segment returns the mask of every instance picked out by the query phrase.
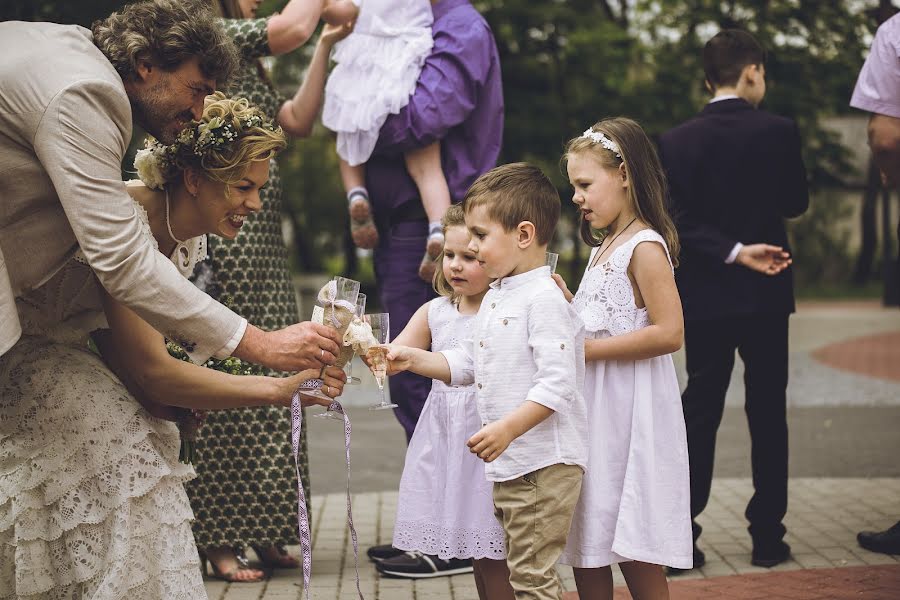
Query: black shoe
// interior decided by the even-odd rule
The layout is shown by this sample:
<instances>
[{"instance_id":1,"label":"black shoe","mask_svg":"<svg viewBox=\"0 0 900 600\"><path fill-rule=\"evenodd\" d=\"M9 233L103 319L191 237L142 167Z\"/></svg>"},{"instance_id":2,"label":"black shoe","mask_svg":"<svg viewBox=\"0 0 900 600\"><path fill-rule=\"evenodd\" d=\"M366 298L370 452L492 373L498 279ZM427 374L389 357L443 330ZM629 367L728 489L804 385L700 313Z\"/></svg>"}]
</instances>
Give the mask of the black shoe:
<instances>
[{"instance_id":1,"label":"black shoe","mask_svg":"<svg viewBox=\"0 0 900 600\"><path fill-rule=\"evenodd\" d=\"M751 564L759 567L770 568L791 559L790 545L780 540L778 542L767 544L755 544L752 553Z\"/></svg>"},{"instance_id":2,"label":"black shoe","mask_svg":"<svg viewBox=\"0 0 900 600\"><path fill-rule=\"evenodd\" d=\"M860 546L869 551L888 554L900 554L900 521L890 528L881 532L865 531L858 533L857 540Z\"/></svg>"},{"instance_id":3,"label":"black shoe","mask_svg":"<svg viewBox=\"0 0 900 600\"><path fill-rule=\"evenodd\" d=\"M386 544L382 545L378 545L367 548L367 555L370 561L378 563L383 560L396 557L404 553L404 551L394 547L390 544Z\"/></svg>"},{"instance_id":4,"label":"black shoe","mask_svg":"<svg viewBox=\"0 0 900 600\"><path fill-rule=\"evenodd\" d=\"M705 565L705 553L695 545L693 547L693 568L699 568ZM674 576L686 573L692 569L684 569L672 567L667 567L667 573Z\"/></svg>"},{"instance_id":5,"label":"black shoe","mask_svg":"<svg viewBox=\"0 0 900 600\"><path fill-rule=\"evenodd\" d=\"M376 563L376 569L382 574L390 577L415 579L424 578L429 578L469 573L473 572L472 559L457 559L453 558L446 560L433 556L423 554L419 552L404 552L403 554Z\"/></svg>"}]
</instances>

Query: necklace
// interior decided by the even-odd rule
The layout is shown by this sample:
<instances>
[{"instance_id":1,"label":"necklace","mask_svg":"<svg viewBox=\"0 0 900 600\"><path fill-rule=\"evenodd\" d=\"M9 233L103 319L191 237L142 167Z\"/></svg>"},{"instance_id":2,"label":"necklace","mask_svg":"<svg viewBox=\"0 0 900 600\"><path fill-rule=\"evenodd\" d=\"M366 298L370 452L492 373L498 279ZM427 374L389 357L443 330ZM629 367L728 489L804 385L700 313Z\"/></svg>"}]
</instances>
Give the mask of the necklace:
<instances>
[{"instance_id":1,"label":"necklace","mask_svg":"<svg viewBox=\"0 0 900 600\"><path fill-rule=\"evenodd\" d=\"M601 244L601 248L594 260L592 267L596 266L602 256L614 243L617 238L623 233L635 222L637 217L634 217L624 228L613 236L610 242L606 247L607 248L602 248L603 242L606 242L606 237Z\"/></svg>"},{"instance_id":2,"label":"necklace","mask_svg":"<svg viewBox=\"0 0 900 600\"><path fill-rule=\"evenodd\" d=\"M168 233L172 240L177 243L171 255L171 258L179 268L183 272L193 267L192 262L191 252L187 245L188 240L179 240L173 233L170 223L170 207L168 190L166 190L165 198L166 204L166 224Z\"/></svg>"}]
</instances>

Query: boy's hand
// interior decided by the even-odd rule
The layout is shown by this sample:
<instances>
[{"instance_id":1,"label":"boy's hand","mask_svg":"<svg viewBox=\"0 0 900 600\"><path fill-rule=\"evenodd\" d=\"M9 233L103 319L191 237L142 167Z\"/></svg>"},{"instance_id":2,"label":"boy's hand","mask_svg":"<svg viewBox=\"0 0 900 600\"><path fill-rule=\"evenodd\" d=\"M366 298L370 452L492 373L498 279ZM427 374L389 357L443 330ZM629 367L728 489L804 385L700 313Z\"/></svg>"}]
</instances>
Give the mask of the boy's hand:
<instances>
[{"instance_id":1,"label":"boy's hand","mask_svg":"<svg viewBox=\"0 0 900 600\"><path fill-rule=\"evenodd\" d=\"M501 455L516 437L509 426L501 420L489 424L485 426L468 440L467 444L471 452L477 455L486 462L491 462Z\"/></svg>"},{"instance_id":2,"label":"boy's hand","mask_svg":"<svg viewBox=\"0 0 900 600\"><path fill-rule=\"evenodd\" d=\"M570 291L561 275L554 273L551 277L562 292L567 302L571 302L574 296Z\"/></svg>"},{"instance_id":3,"label":"boy's hand","mask_svg":"<svg viewBox=\"0 0 900 600\"><path fill-rule=\"evenodd\" d=\"M790 254L778 246L760 243L756 244L744 245L739 252L735 260L736 263L754 271L771 276L779 274L789 266L792 262Z\"/></svg>"}]
</instances>

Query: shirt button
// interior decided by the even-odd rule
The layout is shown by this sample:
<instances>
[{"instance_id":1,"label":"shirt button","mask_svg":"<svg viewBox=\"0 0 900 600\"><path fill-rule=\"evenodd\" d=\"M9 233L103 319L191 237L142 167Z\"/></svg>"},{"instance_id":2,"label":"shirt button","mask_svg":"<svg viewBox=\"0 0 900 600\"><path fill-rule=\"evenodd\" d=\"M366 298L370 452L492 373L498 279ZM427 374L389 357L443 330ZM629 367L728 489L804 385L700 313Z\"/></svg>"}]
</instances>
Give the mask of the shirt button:
<instances>
[{"instance_id":1,"label":"shirt button","mask_svg":"<svg viewBox=\"0 0 900 600\"><path fill-rule=\"evenodd\" d=\"M484 343L485 342L481 341L479 342L479 346L483 348L484 347Z\"/></svg>"},{"instance_id":2,"label":"shirt button","mask_svg":"<svg viewBox=\"0 0 900 600\"><path fill-rule=\"evenodd\" d=\"M478 383L477 386L479 389L483 389L481 388L483 387L481 383Z\"/></svg>"},{"instance_id":3,"label":"shirt button","mask_svg":"<svg viewBox=\"0 0 900 600\"><path fill-rule=\"evenodd\" d=\"M504 319L503 322L504 325L508 325L508 320L506 319Z\"/></svg>"},{"instance_id":4,"label":"shirt button","mask_svg":"<svg viewBox=\"0 0 900 600\"><path fill-rule=\"evenodd\" d=\"M565 349L565 345L563 342L560 346L560 347L563 351Z\"/></svg>"},{"instance_id":5,"label":"shirt button","mask_svg":"<svg viewBox=\"0 0 900 600\"><path fill-rule=\"evenodd\" d=\"M492 309L496 307L496 303L492 303L491 306Z\"/></svg>"}]
</instances>

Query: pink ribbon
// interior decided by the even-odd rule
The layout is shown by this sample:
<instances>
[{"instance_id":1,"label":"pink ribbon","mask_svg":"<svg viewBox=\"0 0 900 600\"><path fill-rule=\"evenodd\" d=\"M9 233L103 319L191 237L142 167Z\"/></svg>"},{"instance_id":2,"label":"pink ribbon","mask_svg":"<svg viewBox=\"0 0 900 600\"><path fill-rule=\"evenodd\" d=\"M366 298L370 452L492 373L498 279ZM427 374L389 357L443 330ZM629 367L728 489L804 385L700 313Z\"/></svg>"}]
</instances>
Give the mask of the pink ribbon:
<instances>
[{"instance_id":1,"label":"pink ribbon","mask_svg":"<svg viewBox=\"0 0 900 600\"><path fill-rule=\"evenodd\" d=\"M298 529L300 537L302 558L302 566L305 596L309 600L312 555L311 540L311 533L307 503L299 469L300 438L302 427L302 409L300 396L303 391L320 388L324 382L320 380L310 380L302 383L294 393L291 405L291 437L298 491ZM356 586L360 600L365 600L361 590L358 566L358 543L357 534L353 523L350 490L350 454L351 426L350 421L339 401L333 400L328 409L341 415L344 421L347 476L346 498L347 502L347 522L350 530L354 554L354 565L356 573Z\"/></svg>"}]
</instances>

